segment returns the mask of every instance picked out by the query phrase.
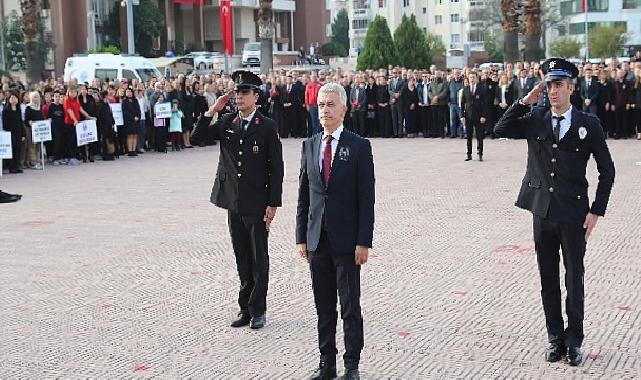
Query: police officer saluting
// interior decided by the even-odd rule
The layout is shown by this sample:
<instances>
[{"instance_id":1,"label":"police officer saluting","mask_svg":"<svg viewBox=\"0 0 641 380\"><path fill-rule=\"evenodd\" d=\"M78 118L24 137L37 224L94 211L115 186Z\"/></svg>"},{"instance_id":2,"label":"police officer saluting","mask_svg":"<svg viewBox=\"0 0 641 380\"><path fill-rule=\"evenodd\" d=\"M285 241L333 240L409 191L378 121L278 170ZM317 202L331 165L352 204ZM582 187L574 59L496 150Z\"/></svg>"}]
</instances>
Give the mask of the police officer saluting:
<instances>
[{"instance_id":1,"label":"police officer saluting","mask_svg":"<svg viewBox=\"0 0 641 380\"><path fill-rule=\"evenodd\" d=\"M211 196L211 202L217 206L228 210L228 223L240 281L240 288L238 300L240 311L237 318L232 322L231 327L241 327L249 324L252 329L260 329L266 324L266 298L268 287L269 259L268 254L268 231L276 213L277 207L281 207L282 185L284 170L282 155L282 147L275 122L257 111L256 103L259 97L260 78L248 71L237 71L231 76L235 83L235 100L239 112L226 114L210 126L213 115L221 111L227 103L232 91L220 97L199 120L192 137L195 141L203 141L210 137L220 141L220 157L216 176Z\"/></svg>"},{"instance_id":2,"label":"police officer saluting","mask_svg":"<svg viewBox=\"0 0 641 380\"><path fill-rule=\"evenodd\" d=\"M582 361L581 345L583 341L584 299L584 258L587 241L600 216L605 214L615 175L615 170L599 120L595 117L573 108L570 103L570 96L574 89L573 79L577 77L579 71L573 64L562 59L553 58L543 62L542 69L546 79L510 107L495 126L496 136L528 139L528 158L526 171L516 205L532 212L534 239L541 282L541 293L549 343L546 355L547 362L557 362L566 356L570 366L578 366ZM586 167L590 155L594 155L599 173L595 201L590 206L587 192ZM566 272L565 283L567 293L566 308L568 325L565 329L561 306L561 296L559 274L559 249L560 247ZM552 109L535 106L545 85Z\"/></svg>"}]
</instances>

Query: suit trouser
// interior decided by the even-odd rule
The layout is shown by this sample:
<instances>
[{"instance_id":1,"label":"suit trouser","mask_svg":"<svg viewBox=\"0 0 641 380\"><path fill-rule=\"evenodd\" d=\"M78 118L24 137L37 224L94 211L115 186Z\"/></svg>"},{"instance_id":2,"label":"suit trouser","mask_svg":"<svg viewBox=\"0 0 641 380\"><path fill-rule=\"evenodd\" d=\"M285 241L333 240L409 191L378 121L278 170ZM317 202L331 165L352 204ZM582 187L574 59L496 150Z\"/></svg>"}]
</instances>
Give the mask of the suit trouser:
<instances>
[{"instance_id":1,"label":"suit trouser","mask_svg":"<svg viewBox=\"0 0 641 380\"><path fill-rule=\"evenodd\" d=\"M12 158L9 162L9 169L13 171L20 169L21 165L20 159L22 150L23 148L22 139L21 135L17 132L11 132L12 150Z\"/></svg>"},{"instance_id":2,"label":"suit trouser","mask_svg":"<svg viewBox=\"0 0 641 380\"><path fill-rule=\"evenodd\" d=\"M253 316L260 315L266 311L266 298L268 289L269 267L268 244L268 232L262 215L244 216L228 210L228 223L240 281L240 288L238 302L241 312L249 313Z\"/></svg>"},{"instance_id":3,"label":"suit trouser","mask_svg":"<svg viewBox=\"0 0 641 380\"><path fill-rule=\"evenodd\" d=\"M357 110L359 111L353 111L351 115L353 132L356 133L361 136L365 136L366 134L365 117L365 111Z\"/></svg>"},{"instance_id":4,"label":"suit trouser","mask_svg":"<svg viewBox=\"0 0 641 380\"><path fill-rule=\"evenodd\" d=\"M384 137L387 138L392 136L392 124L390 110L389 105L384 107L379 107L377 113L377 117L379 125L380 137Z\"/></svg>"},{"instance_id":5,"label":"suit trouser","mask_svg":"<svg viewBox=\"0 0 641 380\"><path fill-rule=\"evenodd\" d=\"M335 336L337 323L337 314L336 307L338 291L340 301L346 352L343 357L346 369L357 369L360 359L360 354L364 344L363 331L363 321L360 304L360 266L355 264L354 252L344 253L335 252L331 247L326 233L322 231L317 250L309 253L309 259L314 297L318 319L319 347L322 361L335 364L337 352Z\"/></svg>"},{"instance_id":6,"label":"suit trouser","mask_svg":"<svg viewBox=\"0 0 641 380\"><path fill-rule=\"evenodd\" d=\"M397 137L403 135L403 108L400 104L396 103L391 105L392 122L392 126L393 136Z\"/></svg>"},{"instance_id":7,"label":"suit trouser","mask_svg":"<svg viewBox=\"0 0 641 380\"><path fill-rule=\"evenodd\" d=\"M431 137L444 137L445 117L444 106L440 105L433 105L429 107L431 108L432 120L431 126L432 128L430 133L429 133Z\"/></svg>"},{"instance_id":8,"label":"suit trouser","mask_svg":"<svg viewBox=\"0 0 641 380\"><path fill-rule=\"evenodd\" d=\"M541 281L541 293L549 342L558 341L564 342L566 346L580 347L584 338L583 331L584 307L584 266L583 261L586 249L585 232L582 223L568 224L553 222L545 218L534 216L533 225L534 239L538 265ZM568 319L568 326L564 331L564 323L561 305L561 296L559 272L559 246L561 249L565 271L565 286L567 291L566 304L566 311Z\"/></svg>"},{"instance_id":9,"label":"suit trouser","mask_svg":"<svg viewBox=\"0 0 641 380\"><path fill-rule=\"evenodd\" d=\"M298 115L295 110L294 105L288 107L284 107L283 118L283 132L280 137L288 138L290 135L295 138L295 132L296 124L298 121Z\"/></svg>"},{"instance_id":10,"label":"suit trouser","mask_svg":"<svg viewBox=\"0 0 641 380\"><path fill-rule=\"evenodd\" d=\"M629 133L629 126L628 128L629 120L629 111L625 110L624 107L619 107L614 111L615 119L615 125L614 125L616 133L616 138L627 138Z\"/></svg>"},{"instance_id":11,"label":"suit trouser","mask_svg":"<svg viewBox=\"0 0 641 380\"><path fill-rule=\"evenodd\" d=\"M431 121L431 115L428 106L419 106L417 113L417 121L418 119L417 128L417 132L422 133L424 138L428 138L429 128Z\"/></svg>"},{"instance_id":12,"label":"suit trouser","mask_svg":"<svg viewBox=\"0 0 641 380\"><path fill-rule=\"evenodd\" d=\"M484 129L484 124L482 124L477 120L466 120L466 124L467 150L467 155L470 156L472 155L472 142L475 131L477 142L477 151L479 155L483 155Z\"/></svg>"}]
</instances>

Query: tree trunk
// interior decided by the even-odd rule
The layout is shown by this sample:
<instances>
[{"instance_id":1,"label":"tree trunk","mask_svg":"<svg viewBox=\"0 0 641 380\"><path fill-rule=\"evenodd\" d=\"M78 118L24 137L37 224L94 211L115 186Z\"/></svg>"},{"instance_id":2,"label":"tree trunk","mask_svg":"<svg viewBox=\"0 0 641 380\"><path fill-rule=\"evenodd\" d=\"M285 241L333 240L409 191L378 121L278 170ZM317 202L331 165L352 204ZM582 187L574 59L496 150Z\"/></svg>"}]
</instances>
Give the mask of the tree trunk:
<instances>
[{"instance_id":1,"label":"tree trunk","mask_svg":"<svg viewBox=\"0 0 641 380\"><path fill-rule=\"evenodd\" d=\"M540 0L523 0L523 14L525 41L525 47L524 60L529 61L537 61L540 59L541 45L540 46L542 32L540 15L541 13L541 7Z\"/></svg>"},{"instance_id":2,"label":"tree trunk","mask_svg":"<svg viewBox=\"0 0 641 380\"><path fill-rule=\"evenodd\" d=\"M46 57L41 56L42 52L38 48L39 26L40 28L41 0L21 0L20 4L22 15L22 29L25 45L26 73L26 78L29 83L37 83L42 79L44 70L44 62Z\"/></svg>"},{"instance_id":3,"label":"tree trunk","mask_svg":"<svg viewBox=\"0 0 641 380\"><path fill-rule=\"evenodd\" d=\"M261 44L261 57L260 70L261 74L267 74L273 67L273 48L274 26L272 19L272 0L260 0L260 4L257 16L257 20L259 31L259 36Z\"/></svg>"},{"instance_id":4,"label":"tree trunk","mask_svg":"<svg viewBox=\"0 0 641 380\"><path fill-rule=\"evenodd\" d=\"M501 0L502 27L504 34L504 61L513 63L519 61L519 52L518 37L519 23L518 0Z\"/></svg>"},{"instance_id":5,"label":"tree trunk","mask_svg":"<svg viewBox=\"0 0 641 380\"><path fill-rule=\"evenodd\" d=\"M516 29L504 31L504 61L514 63L520 60L520 57L518 41L518 30Z\"/></svg>"}]
</instances>

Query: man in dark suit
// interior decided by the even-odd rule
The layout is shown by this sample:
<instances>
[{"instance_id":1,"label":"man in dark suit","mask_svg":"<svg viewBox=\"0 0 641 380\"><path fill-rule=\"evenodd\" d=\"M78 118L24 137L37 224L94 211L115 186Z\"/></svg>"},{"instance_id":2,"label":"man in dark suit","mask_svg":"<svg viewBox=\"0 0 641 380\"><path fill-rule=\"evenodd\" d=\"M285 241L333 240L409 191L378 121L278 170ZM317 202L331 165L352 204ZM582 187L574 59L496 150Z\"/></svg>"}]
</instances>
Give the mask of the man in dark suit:
<instances>
[{"instance_id":1,"label":"man in dark suit","mask_svg":"<svg viewBox=\"0 0 641 380\"><path fill-rule=\"evenodd\" d=\"M297 131L299 120L299 115L300 113L298 109L299 105L298 100L298 88L294 83L292 75L288 74L286 78L286 83L281 91L282 97L282 101L284 112L284 129L286 133L283 137L287 138L291 134L292 137L297 137Z\"/></svg>"},{"instance_id":2,"label":"man in dark suit","mask_svg":"<svg viewBox=\"0 0 641 380\"><path fill-rule=\"evenodd\" d=\"M240 311L237 318L232 322L231 327L241 327L249 324L252 329L261 329L266 323L266 300L268 285L269 264L268 247L268 232L277 210L282 204L282 184L284 172L281 143L275 122L257 111L256 103L259 97L260 78L248 71L237 71L232 76L236 84L236 103L239 112L226 114L210 126L213 115L223 109L232 91L218 98L215 104L200 118L192 136L194 141L202 141L209 135L220 141L220 157L210 202L228 211L228 223L240 281L240 288L238 300Z\"/></svg>"},{"instance_id":3,"label":"man in dark suit","mask_svg":"<svg viewBox=\"0 0 641 380\"><path fill-rule=\"evenodd\" d=\"M535 82L535 78L528 78L526 69L521 69L517 78L512 82L514 87L513 93L519 98L523 97L531 91L533 87Z\"/></svg>"},{"instance_id":4,"label":"man in dark suit","mask_svg":"<svg viewBox=\"0 0 641 380\"><path fill-rule=\"evenodd\" d=\"M548 336L550 345L546 353L546 360L553 363L566 357L570 365L577 366L582 362L581 346L584 338L583 328L584 310L584 258L587 241L600 216L605 214L615 175L615 169L598 118L571 107L570 96L574 89L573 82L579 70L571 63L562 59L554 58L544 62L542 69L545 75L545 82L537 86L524 97L513 104L496 125L495 132L499 137L525 138L528 144L527 170L521 188L516 205L532 212L535 246L542 288L541 292ZM589 206L586 167L591 154L595 158L600 175L594 202ZM567 292L566 307L568 326L564 330L559 273L559 246L561 250L566 273L565 284ZM551 109L530 106L536 104L543 86L547 87Z\"/></svg>"},{"instance_id":5,"label":"man in dark suit","mask_svg":"<svg viewBox=\"0 0 641 380\"><path fill-rule=\"evenodd\" d=\"M304 141L302 148L296 226L296 241L299 254L309 261L318 320L320 364L311 379L330 379L336 377L336 359L337 351L335 338L337 320L336 303L339 293L346 351L344 357L345 373L343 379L358 379L360 355L363 345L363 323L360 304L360 266L366 263L372 243L374 222L374 167L370 142L345 129L342 124L346 111L345 103L347 95L341 85L329 82L319 90L318 104L323 133L317 134Z\"/></svg>"},{"instance_id":6,"label":"man in dark suit","mask_svg":"<svg viewBox=\"0 0 641 380\"><path fill-rule=\"evenodd\" d=\"M406 85L406 81L402 79L400 69L394 68L392 73L392 77L389 81L389 87L390 101L392 116L392 128L394 137L402 137L404 134L404 123L403 108L401 96L401 92Z\"/></svg>"},{"instance_id":7,"label":"man in dark suit","mask_svg":"<svg viewBox=\"0 0 641 380\"><path fill-rule=\"evenodd\" d=\"M584 70L584 77L581 83L580 91L580 95L583 105L583 111L591 114L596 117L598 103L599 91L600 87L597 78L592 76L592 71L589 67Z\"/></svg>"},{"instance_id":8,"label":"man in dark suit","mask_svg":"<svg viewBox=\"0 0 641 380\"><path fill-rule=\"evenodd\" d=\"M489 108L485 92L482 87L477 82L477 77L475 73L468 74L469 85L463 89L461 101L461 112L462 116L461 121L465 125L467 138L467 157L465 161L472 161L472 141L475 132L477 141L477 149L479 161L483 161L483 156L484 126L487 120L487 116Z\"/></svg>"},{"instance_id":9,"label":"man in dark suit","mask_svg":"<svg viewBox=\"0 0 641 380\"><path fill-rule=\"evenodd\" d=\"M352 131L361 136L366 136L365 119L367 110L366 93L365 84L362 77L357 76L351 89L349 99L351 106Z\"/></svg>"}]
</instances>

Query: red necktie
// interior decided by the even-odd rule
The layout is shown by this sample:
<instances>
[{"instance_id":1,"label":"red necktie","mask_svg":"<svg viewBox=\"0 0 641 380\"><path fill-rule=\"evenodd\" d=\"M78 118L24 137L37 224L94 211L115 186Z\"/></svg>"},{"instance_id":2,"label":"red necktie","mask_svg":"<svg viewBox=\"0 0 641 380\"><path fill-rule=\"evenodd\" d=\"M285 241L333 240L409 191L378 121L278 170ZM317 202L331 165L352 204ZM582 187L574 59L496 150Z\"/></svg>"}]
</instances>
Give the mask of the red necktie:
<instances>
[{"instance_id":1,"label":"red necktie","mask_svg":"<svg viewBox=\"0 0 641 380\"><path fill-rule=\"evenodd\" d=\"M332 156L332 148L331 143L333 139L332 135L327 135L325 139L325 145L323 153L322 174L323 181L326 188L327 188L328 183L330 175Z\"/></svg>"}]
</instances>

